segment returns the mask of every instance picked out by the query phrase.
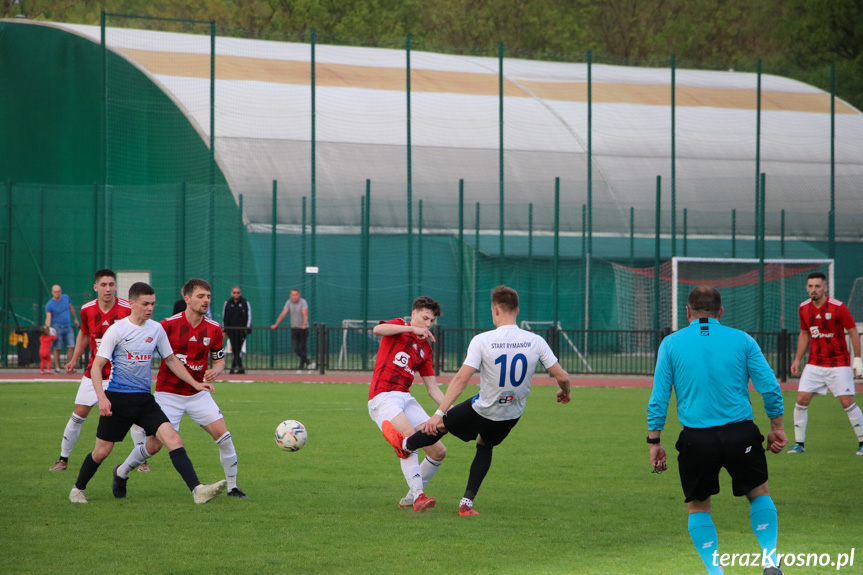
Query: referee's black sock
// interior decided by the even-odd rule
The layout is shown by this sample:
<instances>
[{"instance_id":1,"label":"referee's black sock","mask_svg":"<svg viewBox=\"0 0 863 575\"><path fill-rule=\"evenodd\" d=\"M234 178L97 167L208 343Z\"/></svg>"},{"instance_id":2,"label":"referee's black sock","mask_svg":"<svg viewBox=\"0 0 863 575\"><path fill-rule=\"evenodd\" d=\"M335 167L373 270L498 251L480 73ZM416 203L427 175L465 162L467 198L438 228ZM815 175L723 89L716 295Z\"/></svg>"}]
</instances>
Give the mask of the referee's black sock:
<instances>
[{"instance_id":1,"label":"referee's black sock","mask_svg":"<svg viewBox=\"0 0 863 575\"><path fill-rule=\"evenodd\" d=\"M409 437L408 437L405 444L408 450L415 451L419 449L436 443L446 433L439 433L431 435L425 433L421 431L417 431Z\"/></svg>"},{"instance_id":2,"label":"referee's black sock","mask_svg":"<svg viewBox=\"0 0 863 575\"><path fill-rule=\"evenodd\" d=\"M191 492L200 484L198 477L191 461L188 456L183 446L169 452L172 463L187 485Z\"/></svg>"},{"instance_id":3,"label":"referee's black sock","mask_svg":"<svg viewBox=\"0 0 863 575\"><path fill-rule=\"evenodd\" d=\"M481 444L477 444L476 454L470 468L469 476L466 490L463 496L471 500L475 499L477 493L490 467L492 459L493 448L489 446Z\"/></svg>"},{"instance_id":4,"label":"referee's black sock","mask_svg":"<svg viewBox=\"0 0 863 575\"><path fill-rule=\"evenodd\" d=\"M80 490L85 490L88 483L98 470L100 463L97 463L93 460L91 451L85 458L80 469L78 477L75 483L75 487Z\"/></svg>"}]
</instances>

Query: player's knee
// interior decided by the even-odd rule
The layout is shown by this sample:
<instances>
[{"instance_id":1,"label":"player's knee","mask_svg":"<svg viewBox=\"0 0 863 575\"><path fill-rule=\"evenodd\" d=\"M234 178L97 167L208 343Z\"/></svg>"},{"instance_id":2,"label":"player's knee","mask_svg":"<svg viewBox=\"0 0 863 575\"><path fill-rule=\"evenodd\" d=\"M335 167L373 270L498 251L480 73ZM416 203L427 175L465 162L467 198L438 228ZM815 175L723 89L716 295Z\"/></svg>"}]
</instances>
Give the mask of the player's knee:
<instances>
[{"instance_id":1,"label":"player's knee","mask_svg":"<svg viewBox=\"0 0 863 575\"><path fill-rule=\"evenodd\" d=\"M155 436L148 436L146 443L146 450L150 455L154 455L160 451L163 445Z\"/></svg>"},{"instance_id":2,"label":"player's knee","mask_svg":"<svg viewBox=\"0 0 863 575\"><path fill-rule=\"evenodd\" d=\"M82 405L80 404L76 404L73 411L75 415L80 416L78 417L86 418L89 414L91 410L91 406Z\"/></svg>"},{"instance_id":3,"label":"player's knee","mask_svg":"<svg viewBox=\"0 0 863 575\"><path fill-rule=\"evenodd\" d=\"M442 461L446 457L447 453L447 448L440 442L438 442L426 448L426 455L437 461Z\"/></svg>"},{"instance_id":4,"label":"player's knee","mask_svg":"<svg viewBox=\"0 0 863 575\"><path fill-rule=\"evenodd\" d=\"M100 463L106 459L110 455L112 448L111 444L108 446L98 446L91 452L91 457L95 463Z\"/></svg>"}]
</instances>

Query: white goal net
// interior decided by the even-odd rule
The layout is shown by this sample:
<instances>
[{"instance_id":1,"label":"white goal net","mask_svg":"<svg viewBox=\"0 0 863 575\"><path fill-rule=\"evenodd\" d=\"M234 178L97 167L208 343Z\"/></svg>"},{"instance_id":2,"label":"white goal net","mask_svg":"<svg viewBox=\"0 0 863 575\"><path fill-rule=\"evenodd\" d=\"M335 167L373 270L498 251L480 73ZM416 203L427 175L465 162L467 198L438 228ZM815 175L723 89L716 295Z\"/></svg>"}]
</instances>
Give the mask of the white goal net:
<instances>
[{"instance_id":1,"label":"white goal net","mask_svg":"<svg viewBox=\"0 0 863 575\"><path fill-rule=\"evenodd\" d=\"M760 260L748 258L709 258L677 257L661 264L659 278L659 308L656 307L654 266L634 269L613 263L618 322L620 330L652 330L655 324L661 329L677 330L686 324L685 306L689 291L701 284L719 289L725 311L722 320L724 324L749 332L774 332L784 329L796 332L798 325L798 305L808 297L805 290L807 276L813 272L822 272L827 276L829 285L833 287L834 265L831 259L765 259L762 273ZM654 323L654 313L659 320Z\"/></svg>"}]
</instances>

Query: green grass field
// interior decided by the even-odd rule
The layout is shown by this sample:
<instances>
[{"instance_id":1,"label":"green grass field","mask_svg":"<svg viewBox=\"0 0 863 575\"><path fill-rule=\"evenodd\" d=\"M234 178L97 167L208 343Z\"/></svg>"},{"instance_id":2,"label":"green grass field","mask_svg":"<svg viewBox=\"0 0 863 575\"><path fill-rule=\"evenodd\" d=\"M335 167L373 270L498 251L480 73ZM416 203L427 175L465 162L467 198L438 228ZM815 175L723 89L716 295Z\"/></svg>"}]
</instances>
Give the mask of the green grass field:
<instances>
[{"instance_id":1,"label":"green grass field","mask_svg":"<svg viewBox=\"0 0 863 575\"><path fill-rule=\"evenodd\" d=\"M4 451L0 468L0 573L173 574L396 574L415 572L471 574L697 574L705 571L689 540L673 445L678 423L673 415L664 437L671 461L669 473L652 475L644 438L648 389L575 388L571 405L555 404L553 387L535 387L522 420L495 454L492 468L475 502L480 516L461 518L456 512L475 447L447 437L449 456L426 492L438 498L438 506L422 515L396 506L407 489L394 454L366 413L368 385L331 384L221 383L215 397L224 413L240 458L239 484L252 498L241 501L223 497L197 507L164 451L151 460L153 472L132 474L127 500L115 500L111 494L111 468L128 455L130 441L118 445L87 488L88 505L72 505L67 498L84 455L92 448L98 415L92 411L66 472L50 473L78 383L33 383L0 383L0 434ZM819 397L811 406L807 455L769 455L771 489L780 516L780 552L830 554L833 558L863 545L863 521L860 514L863 457L855 457L856 440L838 401ZM722 491L712 502L721 553L756 553L758 545L749 525L747 502L731 496L730 479L723 473ZM208 482L224 478L217 450L209 436L186 418L180 430L201 479ZM272 433L279 422L292 417L305 423L310 437L303 451L287 454L276 447ZM836 572L835 566L786 568L786 574ZM767 428L759 395L752 397L758 424ZM727 567L726 574L762 573L760 567ZM863 549L856 549L855 565L842 571L861 573ZM787 431L795 394L786 392ZM424 406L432 407L423 389L417 389Z\"/></svg>"}]
</instances>

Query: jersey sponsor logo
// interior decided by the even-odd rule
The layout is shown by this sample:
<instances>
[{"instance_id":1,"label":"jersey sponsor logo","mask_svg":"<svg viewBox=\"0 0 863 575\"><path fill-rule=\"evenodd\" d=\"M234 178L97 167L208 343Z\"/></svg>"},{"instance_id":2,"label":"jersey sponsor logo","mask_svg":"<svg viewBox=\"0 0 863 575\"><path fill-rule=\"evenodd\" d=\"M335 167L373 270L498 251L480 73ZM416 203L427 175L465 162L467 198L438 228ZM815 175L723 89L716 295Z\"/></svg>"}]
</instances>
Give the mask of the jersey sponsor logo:
<instances>
[{"instance_id":1,"label":"jersey sponsor logo","mask_svg":"<svg viewBox=\"0 0 863 575\"><path fill-rule=\"evenodd\" d=\"M821 333L819 328L816 326L812 326L809 328L812 338L832 338L834 334L832 332L828 333Z\"/></svg>"},{"instance_id":2,"label":"jersey sponsor logo","mask_svg":"<svg viewBox=\"0 0 863 575\"><path fill-rule=\"evenodd\" d=\"M196 336L192 335L189 339L189 343L190 342L194 341L197 342L197 340Z\"/></svg>"},{"instance_id":3,"label":"jersey sponsor logo","mask_svg":"<svg viewBox=\"0 0 863 575\"><path fill-rule=\"evenodd\" d=\"M394 357L393 363L398 366L403 368L406 371L412 375L414 375L414 370L409 367L410 355L407 353L402 351L397 353Z\"/></svg>"},{"instance_id":4,"label":"jersey sponsor logo","mask_svg":"<svg viewBox=\"0 0 863 575\"><path fill-rule=\"evenodd\" d=\"M108 321L106 320L104 321L103 321L102 325L110 325Z\"/></svg>"},{"instance_id":5,"label":"jersey sponsor logo","mask_svg":"<svg viewBox=\"0 0 863 575\"><path fill-rule=\"evenodd\" d=\"M204 366L200 365L190 365L187 361L187 354L175 354L178 359L189 369L195 371L201 371Z\"/></svg>"},{"instance_id":6,"label":"jersey sponsor logo","mask_svg":"<svg viewBox=\"0 0 863 575\"><path fill-rule=\"evenodd\" d=\"M134 354L130 352L127 352L127 361L152 361L152 354Z\"/></svg>"}]
</instances>

